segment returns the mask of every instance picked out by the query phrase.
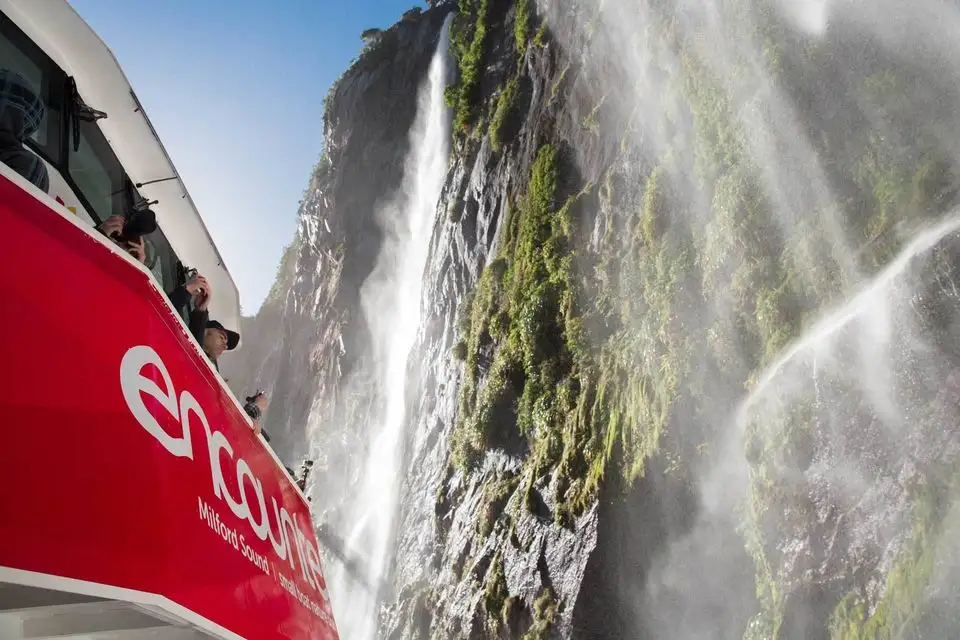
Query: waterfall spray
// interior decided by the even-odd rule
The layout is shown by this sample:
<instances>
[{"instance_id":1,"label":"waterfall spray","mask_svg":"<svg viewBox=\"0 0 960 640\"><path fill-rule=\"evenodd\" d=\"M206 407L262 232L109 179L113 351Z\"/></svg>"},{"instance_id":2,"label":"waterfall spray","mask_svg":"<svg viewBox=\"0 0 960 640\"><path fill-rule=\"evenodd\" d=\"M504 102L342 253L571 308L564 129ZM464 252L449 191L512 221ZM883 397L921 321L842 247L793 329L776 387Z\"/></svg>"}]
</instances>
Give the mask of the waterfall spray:
<instances>
[{"instance_id":1,"label":"waterfall spray","mask_svg":"<svg viewBox=\"0 0 960 640\"><path fill-rule=\"evenodd\" d=\"M622 432L636 441L657 441L656 456L626 452L624 459L643 462L643 478L630 488L629 501L602 518L596 557L609 587L596 597L582 591L580 616L612 637L707 638L875 637L881 628L906 637L955 637L956 617L943 618L960 602L960 580L951 517L960 502L954 474L960 454L960 346L960 266L957 217L957 33L960 9L938 0L809 0L673 2L610 0L574 12L560 3L546 3L551 33L583 68L571 78L563 60L558 91L577 119L593 106L601 146L619 139L621 156L608 165L576 138L584 180L602 184L593 235L583 247L588 297L598 263L602 296L627 299L615 323L625 327L614 348L636 344L626 364L609 375L636 379L638 416ZM638 220L652 225L619 244L619 230L637 229ZM928 174L947 176L916 188ZM604 393L630 395L608 384ZM646 214L630 214L642 201ZM612 343L600 334L600 350Z\"/></svg>"},{"instance_id":2,"label":"waterfall spray","mask_svg":"<svg viewBox=\"0 0 960 640\"><path fill-rule=\"evenodd\" d=\"M331 567L331 595L341 637L361 640L376 637L379 593L391 560L400 478L401 453L407 410L405 400L409 355L420 327L422 278L448 157L449 115L444 99L450 20L447 16L426 81L420 89L416 119L409 134L410 146L400 190L396 197L377 213L385 236L376 267L361 289L362 305L372 335L376 382L380 405L369 428L370 449L351 509L346 554L359 561L361 578L344 566Z\"/></svg>"},{"instance_id":3,"label":"waterfall spray","mask_svg":"<svg viewBox=\"0 0 960 640\"><path fill-rule=\"evenodd\" d=\"M861 530L843 531L844 520L884 523L879 534L870 534L870 543L887 563L897 556L910 521L895 497L899 486L925 477L916 468L955 455L960 443L955 429L942 426L956 424L956 407L940 405L952 366L942 363L925 334L917 304L927 304L937 289L938 251L956 253L960 221L955 212L941 223L919 232L890 265L862 287L860 292L814 325L763 372L731 422L724 449L703 481L704 508L697 525L687 536L673 544L665 562L651 579L652 609L679 593L684 595L656 618L656 637L695 638L710 622L700 613L708 602L711 618L737 618L736 609L750 604L725 599L717 586L733 579L733 567L715 559L720 550L716 532L742 512L749 524L743 529L756 554L769 548L762 527L774 519L762 508L760 473L771 486L802 486L811 506L829 523L836 512L844 514L824 536L825 548L839 547L838 537L864 535ZM802 442L806 436L816 443L817 454L810 458L786 455L761 467L745 458L744 438L749 451L757 441ZM747 637L770 637L765 621L759 615L750 622ZM799 613L809 619L795 624L823 624L811 606ZM698 578L707 566L722 579L713 584ZM800 544L782 549L783 555L808 553ZM956 314L957 292L948 289L943 292ZM674 620L685 615L685 623L679 626ZM955 559L944 565L955 569Z\"/></svg>"}]
</instances>

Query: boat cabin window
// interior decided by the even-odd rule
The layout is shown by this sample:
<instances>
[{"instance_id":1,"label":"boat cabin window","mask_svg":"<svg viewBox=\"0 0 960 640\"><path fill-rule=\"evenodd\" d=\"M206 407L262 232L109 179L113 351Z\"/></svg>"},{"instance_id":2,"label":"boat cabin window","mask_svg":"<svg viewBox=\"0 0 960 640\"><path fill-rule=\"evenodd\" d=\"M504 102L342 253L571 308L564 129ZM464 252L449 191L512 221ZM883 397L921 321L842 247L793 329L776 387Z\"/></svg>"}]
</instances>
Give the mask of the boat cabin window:
<instances>
[{"instance_id":1,"label":"boat cabin window","mask_svg":"<svg viewBox=\"0 0 960 640\"><path fill-rule=\"evenodd\" d=\"M178 286L178 259L176 255L162 231L159 227L154 233L147 237L147 264L163 291L170 293Z\"/></svg>"},{"instance_id":2,"label":"boat cabin window","mask_svg":"<svg viewBox=\"0 0 960 640\"><path fill-rule=\"evenodd\" d=\"M67 182L83 203L88 212L98 223L112 215L124 214L125 210L125 173L98 126L93 122L79 121L79 148L74 150L73 135L63 136L70 131L70 118L66 117L67 75L6 16L0 12L0 68L7 68L21 75L39 94L45 105L44 119L39 130L28 141L28 146L50 163Z\"/></svg>"},{"instance_id":3,"label":"boat cabin window","mask_svg":"<svg viewBox=\"0 0 960 640\"><path fill-rule=\"evenodd\" d=\"M60 166L63 161L61 147L62 112L60 108L64 87L65 75L39 47L34 43L8 18L0 12L0 68L8 69L21 75L39 94L46 106L44 117L40 127L31 137L30 144L34 151L52 164Z\"/></svg>"},{"instance_id":4,"label":"boat cabin window","mask_svg":"<svg viewBox=\"0 0 960 640\"><path fill-rule=\"evenodd\" d=\"M113 153L99 127L94 122L80 121L80 147L75 151L72 143L69 148L68 168L70 176L82 193L92 213L101 221L112 215L123 215L126 211L126 177L125 172Z\"/></svg>"}]
</instances>

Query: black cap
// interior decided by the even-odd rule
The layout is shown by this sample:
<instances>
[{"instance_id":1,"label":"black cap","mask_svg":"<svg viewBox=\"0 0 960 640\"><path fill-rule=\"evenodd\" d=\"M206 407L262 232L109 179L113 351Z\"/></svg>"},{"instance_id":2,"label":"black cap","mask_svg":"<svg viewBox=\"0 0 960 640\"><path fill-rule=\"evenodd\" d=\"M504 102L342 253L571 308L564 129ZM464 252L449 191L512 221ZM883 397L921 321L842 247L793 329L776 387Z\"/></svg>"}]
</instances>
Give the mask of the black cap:
<instances>
[{"instance_id":1,"label":"black cap","mask_svg":"<svg viewBox=\"0 0 960 640\"><path fill-rule=\"evenodd\" d=\"M205 328L212 329L218 329L224 331L227 336L227 351L231 350L237 347L240 337L238 333L225 328L222 324L215 320L208 320Z\"/></svg>"}]
</instances>

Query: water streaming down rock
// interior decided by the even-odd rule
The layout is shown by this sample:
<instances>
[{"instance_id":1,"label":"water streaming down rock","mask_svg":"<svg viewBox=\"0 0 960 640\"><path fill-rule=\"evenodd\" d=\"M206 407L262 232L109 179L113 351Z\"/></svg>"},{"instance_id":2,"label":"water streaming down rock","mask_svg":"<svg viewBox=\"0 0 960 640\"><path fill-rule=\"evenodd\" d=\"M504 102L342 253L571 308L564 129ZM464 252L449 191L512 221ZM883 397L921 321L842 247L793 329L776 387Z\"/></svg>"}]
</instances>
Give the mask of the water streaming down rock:
<instances>
[{"instance_id":1,"label":"water streaming down rock","mask_svg":"<svg viewBox=\"0 0 960 640\"><path fill-rule=\"evenodd\" d=\"M732 635L755 609L749 599L730 598L732 580L743 579L742 569L718 560L717 531L737 526L758 560L759 595L765 610L747 623L744 638L823 638L828 630L860 628L868 603L887 602L868 638L888 625L911 624L936 638L956 633L957 621L942 616L958 604L960 581L954 536L958 533L950 493L956 475L950 470L960 459L960 350L954 344L960 324L960 219L955 214L937 227L920 231L893 262L844 305L824 317L764 371L732 420L718 461L704 473L702 510L693 529L673 544L648 583L647 606L656 638L702 638L720 625ZM900 581L936 579L926 594L902 592L911 587L887 578L891 571L901 571Z\"/></svg>"},{"instance_id":2,"label":"water streaming down rock","mask_svg":"<svg viewBox=\"0 0 960 640\"><path fill-rule=\"evenodd\" d=\"M698 491L696 515L674 529L638 580L627 580L614 596L642 605L623 617L619 632L659 638L747 637L752 638L888 637L908 629L955 635L958 623L943 624L943 602L955 602L958 584L945 577L925 596L916 591L931 575L924 563L939 555L954 500L948 467L956 462L956 406L944 401L946 375L957 366L951 355L959 309L955 298L956 220L924 232L922 219L937 219L956 190L956 117L955 46L958 7L936 2L913 5L893 1L869 8L854 2L742 2L719 0L695 6L685 3L605 3L590 48L621 51L623 66L601 53L607 87L622 83L634 88L632 104L608 100L608 118L635 123L624 145L654 167L661 196L652 215L664 215L646 251L663 241L678 272L668 275L668 330L677 334L642 354L683 364L663 445L674 449ZM687 306L677 288L703 292L706 303ZM800 334L829 305L841 308ZM940 174L937 185L923 185L925 171ZM686 244L697 260L678 263ZM669 342L693 339L689 353ZM873 279L872 272L892 258L891 266ZM752 392L740 406L742 380ZM939 575L956 576L946 560ZM931 77L932 68L945 68L944 78ZM895 250L914 239L898 258Z\"/></svg>"},{"instance_id":3,"label":"water streaming down rock","mask_svg":"<svg viewBox=\"0 0 960 640\"><path fill-rule=\"evenodd\" d=\"M362 569L359 577L345 567L330 567L330 590L341 636L361 640L377 636L379 600L392 558L403 446L408 418L406 399L408 386L419 387L419 381L408 379L408 359L420 328L423 274L448 159L450 127L447 107L444 100L447 73L449 18L445 21L427 79L419 91L417 116L410 132L410 148L399 193L376 215L384 233L377 264L361 288L361 303L372 338L373 393L379 404L369 416L368 435L370 446L368 456L360 471L360 481L344 520L347 533L345 554Z\"/></svg>"}]
</instances>

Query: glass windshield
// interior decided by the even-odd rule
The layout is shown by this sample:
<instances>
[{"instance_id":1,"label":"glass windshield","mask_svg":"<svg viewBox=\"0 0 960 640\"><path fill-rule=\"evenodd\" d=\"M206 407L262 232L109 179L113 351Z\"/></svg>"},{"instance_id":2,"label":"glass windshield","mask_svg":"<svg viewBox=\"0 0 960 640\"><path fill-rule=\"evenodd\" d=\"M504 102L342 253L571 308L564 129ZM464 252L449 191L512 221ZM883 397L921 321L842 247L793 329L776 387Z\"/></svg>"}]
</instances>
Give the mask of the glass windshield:
<instances>
[{"instance_id":1,"label":"glass windshield","mask_svg":"<svg viewBox=\"0 0 960 640\"><path fill-rule=\"evenodd\" d=\"M71 144L68 164L70 176L77 185L97 217L101 221L112 215L121 215L125 213L125 174L96 123L80 121L80 148L75 152Z\"/></svg>"}]
</instances>

